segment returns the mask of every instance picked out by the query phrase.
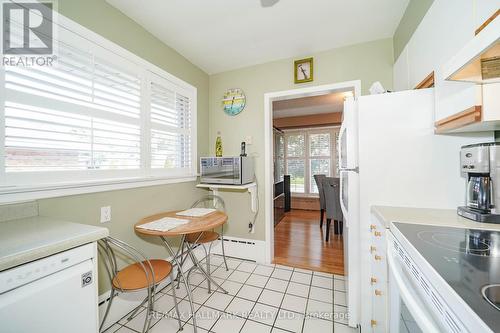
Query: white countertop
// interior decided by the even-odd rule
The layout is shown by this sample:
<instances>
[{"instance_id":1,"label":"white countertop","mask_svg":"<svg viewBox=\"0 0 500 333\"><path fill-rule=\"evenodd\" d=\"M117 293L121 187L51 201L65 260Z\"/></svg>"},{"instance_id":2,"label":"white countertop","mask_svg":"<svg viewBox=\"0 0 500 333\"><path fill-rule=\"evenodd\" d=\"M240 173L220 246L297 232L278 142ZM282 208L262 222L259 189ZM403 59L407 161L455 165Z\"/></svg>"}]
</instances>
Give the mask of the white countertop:
<instances>
[{"instance_id":1,"label":"white countertop","mask_svg":"<svg viewBox=\"0 0 500 333\"><path fill-rule=\"evenodd\" d=\"M391 227L391 222L395 222L442 226L487 230L495 230L500 231L500 224L480 223L462 217L458 215L456 209L439 209L417 208L402 207L380 206L371 206L371 212L378 217L381 222L385 223L387 229Z\"/></svg>"},{"instance_id":2,"label":"white countertop","mask_svg":"<svg viewBox=\"0 0 500 333\"><path fill-rule=\"evenodd\" d=\"M105 237L109 234L108 229L89 225L68 222L46 217L35 216L33 217L2 222L0 222L0 271L44 257L82 245L92 242Z\"/></svg>"}]
</instances>

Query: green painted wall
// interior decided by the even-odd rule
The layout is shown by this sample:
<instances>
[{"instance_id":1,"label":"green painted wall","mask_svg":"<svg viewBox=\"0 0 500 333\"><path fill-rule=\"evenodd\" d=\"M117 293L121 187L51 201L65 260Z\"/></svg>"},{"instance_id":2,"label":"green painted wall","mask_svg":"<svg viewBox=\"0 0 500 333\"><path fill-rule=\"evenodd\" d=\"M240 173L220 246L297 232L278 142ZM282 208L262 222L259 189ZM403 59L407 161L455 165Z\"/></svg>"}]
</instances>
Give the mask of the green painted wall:
<instances>
[{"instance_id":1,"label":"green painted wall","mask_svg":"<svg viewBox=\"0 0 500 333\"><path fill-rule=\"evenodd\" d=\"M227 227L228 234L239 237L265 240L264 217L264 117L263 113L264 103L264 93L353 80L362 80L362 93L366 95L370 86L374 81L380 81L386 89L392 89L393 63L393 56L392 39L389 38L327 51L306 56L314 56L314 82L298 85L294 84L293 67L293 58L286 59L217 74L210 76L210 116L210 152L215 153L215 139L217 135L217 131L221 131L224 151L224 155L239 155L240 143L247 136L252 136L253 144L248 146L248 153L255 156L256 174L260 182L259 195L261 199L261 208L257 221L256 229L254 234L248 234L248 223L252 216L249 205L249 195L244 193L219 192L224 198L229 211L230 222ZM247 99L246 107L242 113L234 117L228 116L222 111L221 102L224 91L229 88L241 88L245 92Z\"/></svg>"},{"instance_id":2,"label":"green painted wall","mask_svg":"<svg viewBox=\"0 0 500 333\"><path fill-rule=\"evenodd\" d=\"M145 254L154 258L167 258L167 252L157 237L143 237L135 234L132 227L142 218L151 214L168 210L188 208L195 198L200 197L203 192L195 187L195 182L174 184L96 193L41 200L39 202L39 215L48 216L74 222L107 227L111 235L141 249ZM112 222L105 224L100 224L100 206L112 206ZM99 274L100 294L108 288L107 278L105 274ZM106 272L102 268L100 272ZM176 244L175 239L172 244Z\"/></svg>"},{"instance_id":3,"label":"green painted wall","mask_svg":"<svg viewBox=\"0 0 500 333\"><path fill-rule=\"evenodd\" d=\"M407 8L397 28L393 37L394 51L394 60L398 60L397 59L405 47L408 42L421 21L434 1L435 0L410 0Z\"/></svg>"}]
</instances>

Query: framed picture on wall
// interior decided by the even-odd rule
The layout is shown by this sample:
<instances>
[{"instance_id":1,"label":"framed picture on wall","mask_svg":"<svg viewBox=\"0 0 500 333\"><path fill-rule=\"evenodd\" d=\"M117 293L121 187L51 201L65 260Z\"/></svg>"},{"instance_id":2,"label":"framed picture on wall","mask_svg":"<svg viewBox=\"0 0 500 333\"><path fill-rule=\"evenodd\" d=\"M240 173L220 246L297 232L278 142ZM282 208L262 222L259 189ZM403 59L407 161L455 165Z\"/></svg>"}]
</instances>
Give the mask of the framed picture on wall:
<instances>
[{"instance_id":1,"label":"framed picture on wall","mask_svg":"<svg viewBox=\"0 0 500 333\"><path fill-rule=\"evenodd\" d=\"M313 81L313 58L311 57L312 58L307 58L294 61L294 76L295 82L296 84L301 83L309 82Z\"/></svg>"}]
</instances>

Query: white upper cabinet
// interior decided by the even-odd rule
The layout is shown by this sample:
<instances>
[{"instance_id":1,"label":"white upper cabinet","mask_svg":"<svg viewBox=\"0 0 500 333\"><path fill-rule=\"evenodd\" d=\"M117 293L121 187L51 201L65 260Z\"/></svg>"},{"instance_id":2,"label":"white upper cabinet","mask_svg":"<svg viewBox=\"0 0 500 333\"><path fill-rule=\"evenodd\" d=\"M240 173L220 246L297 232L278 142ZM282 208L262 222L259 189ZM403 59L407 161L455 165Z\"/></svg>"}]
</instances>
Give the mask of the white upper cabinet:
<instances>
[{"instance_id":1,"label":"white upper cabinet","mask_svg":"<svg viewBox=\"0 0 500 333\"><path fill-rule=\"evenodd\" d=\"M437 25L440 32L437 37L440 47L436 45L439 58L435 65L435 120L438 121L457 113L472 107L476 104L476 89L474 84L468 83L459 83L446 81L443 72L443 65L469 41L473 38L474 34L473 5L473 1L467 0L456 1L456 5L446 4L438 0L436 10L433 16L433 24Z\"/></svg>"},{"instance_id":2,"label":"white upper cabinet","mask_svg":"<svg viewBox=\"0 0 500 333\"><path fill-rule=\"evenodd\" d=\"M411 38L408 44L409 48L410 79L411 87L417 86L427 75L433 71L436 73L441 65L445 63L451 56L463 47L463 45L473 37L473 6L471 0L436 0L430 8Z\"/></svg>"},{"instance_id":3,"label":"white upper cabinet","mask_svg":"<svg viewBox=\"0 0 500 333\"><path fill-rule=\"evenodd\" d=\"M396 86L396 90L403 90L398 87L413 89L431 73L438 71L441 66L454 54L460 50L474 35L474 17L473 12L474 6L472 0L435 0L430 8L415 31L404 50L398 58L394 67L394 82L399 83L409 81L407 86L399 84Z\"/></svg>"},{"instance_id":4,"label":"white upper cabinet","mask_svg":"<svg viewBox=\"0 0 500 333\"><path fill-rule=\"evenodd\" d=\"M422 20L409 41L404 51L398 58L394 66L394 85L396 90L411 89L415 88L432 73L434 73L435 99L435 119L438 132L444 133L449 132L478 131L492 130L496 129L496 124L481 125L477 126L477 123L500 119L495 119L497 112L492 111L500 105L483 107L484 97L488 94L488 103L497 101L489 97L499 93L500 85L490 86L486 95L482 86L469 82L457 82L448 80L445 70L450 60L473 40L476 30L500 8L500 0L435 0ZM474 126L464 126L474 122Z\"/></svg>"}]
</instances>

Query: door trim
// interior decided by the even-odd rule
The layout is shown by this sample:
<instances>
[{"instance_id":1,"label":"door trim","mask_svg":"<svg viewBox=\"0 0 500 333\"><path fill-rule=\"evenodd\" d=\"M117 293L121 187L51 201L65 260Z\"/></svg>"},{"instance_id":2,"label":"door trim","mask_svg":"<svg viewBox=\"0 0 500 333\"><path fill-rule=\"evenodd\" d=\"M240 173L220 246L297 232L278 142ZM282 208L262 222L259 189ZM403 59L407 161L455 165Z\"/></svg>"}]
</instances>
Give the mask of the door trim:
<instances>
[{"instance_id":1,"label":"door trim","mask_svg":"<svg viewBox=\"0 0 500 333\"><path fill-rule=\"evenodd\" d=\"M265 157L264 161L265 175L264 187L265 235L266 259L266 263L272 263L274 256L274 226L273 197L272 193L273 189L273 131L273 120L272 113L273 109L272 105L273 101L329 94L338 90L353 89L355 99L361 95L361 80L353 80L344 82L315 86L311 86L303 88L273 92L264 93L264 135Z\"/></svg>"}]
</instances>

